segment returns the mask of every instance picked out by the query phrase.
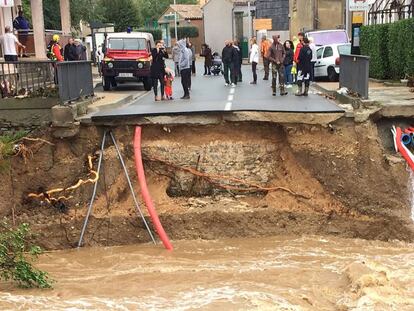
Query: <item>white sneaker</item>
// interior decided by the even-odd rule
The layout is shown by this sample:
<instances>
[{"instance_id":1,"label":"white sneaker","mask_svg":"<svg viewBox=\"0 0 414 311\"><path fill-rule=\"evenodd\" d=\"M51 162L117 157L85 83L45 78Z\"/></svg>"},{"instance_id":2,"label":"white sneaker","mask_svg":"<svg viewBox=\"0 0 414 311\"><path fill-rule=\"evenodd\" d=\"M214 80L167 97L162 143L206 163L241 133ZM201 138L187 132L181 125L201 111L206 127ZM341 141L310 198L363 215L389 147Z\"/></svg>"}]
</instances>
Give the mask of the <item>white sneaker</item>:
<instances>
[{"instance_id":1,"label":"white sneaker","mask_svg":"<svg viewBox=\"0 0 414 311\"><path fill-rule=\"evenodd\" d=\"M225 83L225 86L229 86L229 84L227 83Z\"/></svg>"},{"instance_id":2,"label":"white sneaker","mask_svg":"<svg viewBox=\"0 0 414 311\"><path fill-rule=\"evenodd\" d=\"M286 88L292 88L292 86L293 85L290 84L286 85Z\"/></svg>"},{"instance_id":3,"label":"white sneaker","mask_svg":"<svg viewBox=\"0 0 414 311\"><path fill-rule=\"evenodd\" d=\"M236 86L233 82L231 85L232 87Z\"/></svg>"}]
</instances>

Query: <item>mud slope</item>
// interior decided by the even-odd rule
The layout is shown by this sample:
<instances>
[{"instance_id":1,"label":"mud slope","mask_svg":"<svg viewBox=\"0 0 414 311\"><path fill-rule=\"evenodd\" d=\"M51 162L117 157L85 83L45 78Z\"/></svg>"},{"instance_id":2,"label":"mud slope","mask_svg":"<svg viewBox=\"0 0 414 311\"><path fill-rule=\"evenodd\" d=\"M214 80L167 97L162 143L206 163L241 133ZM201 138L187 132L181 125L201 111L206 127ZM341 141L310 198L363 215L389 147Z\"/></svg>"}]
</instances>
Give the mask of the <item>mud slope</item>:
<instances>
[{"instance_id":1,"label":"mud slope","mask_svg":"<svg viewBox=\"0 0 414 311\"><path fill-rule=\"evenodd\" d=\"M407 189L408 175L403 162L386 154L375 124L369 123L358 125L345 121L340 121L328 128L300 125L283 126L259 123L231 123L218 126L176 126L172 127L148 126L143 129L143 151L150 189L166 230L173 239L199 238L208 239L224 237L261 236L280 234L327 234L385 240L392 239L413 240ZM27 193L59 187L67 187L88 176L87 155L97 155L102 130L92 127L82 129L78 137L71 140L53 140L47 132L40 136L53 141L54 146L44 145L36 150L26 165L20 157L13 158L9 169L2 171L0 177L3 182L0 188L0 213L19 223L25 221L33 224L40 243L47 248L67 248L76 243L92 190L92 184L81 187L69 195L74 197L65 203L68 210L64 213L44 202L27 199ZM114 148L108 142L93 216L85 241L91 245L113 245L149 241L141 221L137 219L130 194ZM134 169L132 141L133 127L119 127L115 131L132 177L133 183L137 186Z\"/></svg>"}]
</instances>

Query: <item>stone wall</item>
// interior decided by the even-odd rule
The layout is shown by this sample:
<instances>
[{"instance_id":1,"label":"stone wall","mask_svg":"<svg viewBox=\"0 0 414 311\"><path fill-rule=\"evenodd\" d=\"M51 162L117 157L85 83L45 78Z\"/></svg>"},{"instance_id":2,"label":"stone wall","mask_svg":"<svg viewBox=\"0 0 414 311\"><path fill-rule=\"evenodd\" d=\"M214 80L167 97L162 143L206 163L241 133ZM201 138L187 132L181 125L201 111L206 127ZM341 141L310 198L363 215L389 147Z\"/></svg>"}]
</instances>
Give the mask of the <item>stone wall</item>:
<instances>
[{"instance_id":1,"label":"stone wall","mask_svg":"<svg viewBox=\"0 0 414 311\"><path fill-rule=\"evenodd\" d=\"M52 119L51 107L58 104L58 98L25 98L21 99L15 98L0 99L0 128L4 130L12 128L22 128L29 129L33 127L36 127L50 123Z\"/></svg>"},{"instance_id":2,"label":"stone wall","mask_svg":"<svg viewBox=\"0 0 414 311\"><path fill-rule=\"evenodd\" d=\"M192 143L187 141L179 142L163 140L146 141L143 149L144 159L160 159L176 166L196 169L210 175L221 175L230 176L251 183L263 185L268 183L277 173L278 167L277 160L283 145L275 143L275 138L283 136L282 132L276 131L267 137L248 139L244 137L229 139L214 139ZM145 163L150 163L151 168L171 177L171 181L168 192L171 196L208 195L216 191L222 190L200 179L189 173L177 170L171 170L169 166L159 161ZM235 181L224 181L224 184L238 187L245 186Z\"/></svg>"},{"instance_id":3,"label":"stone wall","mask_svg":"<svg viewBox=\"0 0 414 311\"><path fill-rule=\"evenodd\" d=\"M289 30L289 0L256 0L256 18L272 18L272 26L273 30L281 31L284 30Z\"/></svg>"}]
</instances>

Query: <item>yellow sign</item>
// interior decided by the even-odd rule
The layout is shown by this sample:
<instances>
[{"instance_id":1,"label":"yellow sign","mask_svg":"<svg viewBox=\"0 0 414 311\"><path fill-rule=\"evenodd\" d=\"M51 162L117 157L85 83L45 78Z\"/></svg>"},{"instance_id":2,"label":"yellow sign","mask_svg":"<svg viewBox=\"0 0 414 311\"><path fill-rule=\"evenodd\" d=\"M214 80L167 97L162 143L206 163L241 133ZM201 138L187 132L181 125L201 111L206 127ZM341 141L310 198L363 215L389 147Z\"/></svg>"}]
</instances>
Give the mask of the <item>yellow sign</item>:
<instances>
[{"instance_id":1,"label":"yellow sign","mask_svg":"<svg viewBox=\"0 0 414 311\"><path fill-rule=\"evenodd\" d=\"M254 22L254 26L255 30L272 30L272 19L255 19Z\"/></svg>"},{"instance_id":2,"label":"yellow sign","mask_svg":"<svg viewBox=\"0 0 414 311\"><path fill-rule=\"evenodd\" d=\"M352 24L364 24L364 12L353 12L352 17Z\"/></svg>"}]
</instances>

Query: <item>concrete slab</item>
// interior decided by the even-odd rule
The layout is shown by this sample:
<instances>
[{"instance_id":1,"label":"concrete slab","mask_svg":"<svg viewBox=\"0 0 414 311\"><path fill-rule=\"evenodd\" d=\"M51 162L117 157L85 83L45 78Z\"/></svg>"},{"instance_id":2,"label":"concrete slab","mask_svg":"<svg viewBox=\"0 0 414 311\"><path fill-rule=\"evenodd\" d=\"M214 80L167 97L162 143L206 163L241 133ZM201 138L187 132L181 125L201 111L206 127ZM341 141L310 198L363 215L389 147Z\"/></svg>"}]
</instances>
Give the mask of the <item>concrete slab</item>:
<instances>
[{"instance_id":1,"label":"concrete slab","mask_svg":"<svg viewBox=\"0 0 414 311\"><path fill-rule=\"evenodd\" d=\"M294 96L294 88L289 89L289 95L282 97L279 95L275 97L272 94L269 81L265 81L259 80L258 85L250 85L249 82L252 75L249 70L250 66L243 66L244 83L240 83L235 87L225 86L223 76L206 76L198 75L192 79L191 100L177 100L155 102L152 92L126 106L114 109L97 112L96 114L92 115L92 121L99 122L130 117L160 116L189 114L210 113L217 113L246 112L250 111L263 112L302 113L344 113L343 109L337 106L334 102L319 96L312 94L307 97L298 97ZM174 82L174 96L177 98L183 95L179 77Z\"/></svg>"}]
</instances>

